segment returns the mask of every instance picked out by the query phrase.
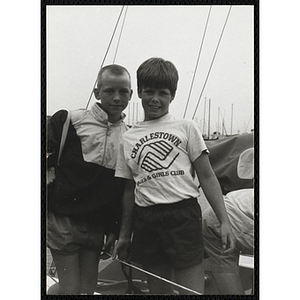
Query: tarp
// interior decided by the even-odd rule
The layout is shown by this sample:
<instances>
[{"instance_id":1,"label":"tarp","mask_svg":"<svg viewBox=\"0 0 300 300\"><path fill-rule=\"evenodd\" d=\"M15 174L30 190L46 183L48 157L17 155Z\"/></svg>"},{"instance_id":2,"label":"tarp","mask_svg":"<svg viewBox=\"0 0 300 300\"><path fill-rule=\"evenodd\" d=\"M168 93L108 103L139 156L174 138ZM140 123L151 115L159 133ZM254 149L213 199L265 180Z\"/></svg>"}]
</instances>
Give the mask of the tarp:
<instances>
[{"instance_id":1,"label":"tarp","mask_svg":"<svg viewBox=\"0 0 300 300\"><path fill-rule=\"evenodd\" d=\"M253 169L253 163L251 160L253 156L253 152L245 151L254 147L254 135L252 132L251 134L237 135L221 139L205 141L210 153L209 158L213 169L219 181L224 195L231 191L248 188L253 188L253 179L247 179L249 172L243 171L245 172L238 171L238 165L244 167L251 164Z\"/></svg>"}]
</instances>

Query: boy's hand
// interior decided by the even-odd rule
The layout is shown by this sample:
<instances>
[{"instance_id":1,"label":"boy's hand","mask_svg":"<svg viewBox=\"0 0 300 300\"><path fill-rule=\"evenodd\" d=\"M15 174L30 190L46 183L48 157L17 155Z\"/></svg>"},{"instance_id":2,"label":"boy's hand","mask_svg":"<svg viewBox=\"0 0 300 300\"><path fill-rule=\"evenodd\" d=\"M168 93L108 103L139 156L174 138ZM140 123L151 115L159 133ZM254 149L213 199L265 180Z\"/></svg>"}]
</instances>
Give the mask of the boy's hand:
<instances>
[{"instance_id":1,"label":"boy's hand","mask_svg":"<svg viewBox=\"0 0 300 300\"><path fill-rule=\"evenodd\" d=\"M131 242L130 240L125 240L119 239L113 251L112 255L112 259L118 258L118 259L126 261L129 259Z\"/></svg>"},{"instance_id":2,"label":"boy's hand","mask_svg":"<svg viewBox=\"0 0 300 300\"><path fill-rule=\"evenodd\" d=\"M111 254L114 248L115 243L116 239L116 238L115 234L111 233L107 236L107 239L105 244L104 244L102 248L102 252L105 252Z\"/></svg>"},{"instance_id":3,"label":"boy's hand","mask_svg":"<svg viewBox=\"0 0 300 300\"><path fill-rule=\"evenodd\" d=\"M221 228L222 246L225 254L226 253L230 253L234 251L235 247L235 240L230 224L221 224Z\"/></svg>"}]
</instances>

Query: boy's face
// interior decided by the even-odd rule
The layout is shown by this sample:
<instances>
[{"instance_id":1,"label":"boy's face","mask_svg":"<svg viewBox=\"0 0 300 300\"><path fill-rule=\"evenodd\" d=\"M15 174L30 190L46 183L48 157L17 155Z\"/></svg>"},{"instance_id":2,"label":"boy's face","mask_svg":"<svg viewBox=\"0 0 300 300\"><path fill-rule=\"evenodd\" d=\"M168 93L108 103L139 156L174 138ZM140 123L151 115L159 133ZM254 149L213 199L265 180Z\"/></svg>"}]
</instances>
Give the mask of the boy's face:
<instances>
[{"instance_id":1,"label":"boy's face","mask_svg":"<svg viewBox=\"0 0 300 300\"><path fill-rule=\"evenodd\" d=\"M167 88L150 88L146 87L145 89L144 87L138 91L138 95L142 100L142 104L145 114L145 121L147 121L159 118L165 115L169 112L169 106L171 102L174 98L171 94L170 90Z\"/></svg>"},{"instance_id":2,"label":"boy's face","mask_svg":"<svg viewBox=\"0 0 300 300\"><path fill-rule=\"evenodd\" d=\"M105 71L102 75L102 79L99 87L94 89L94 93L97 100L101 100L101 106L104 111L108 114L108 121L113 123L119 120L122 112L127 106L130 99L132 95L131 84L129 76L125 73L121 75L116 76L109 73L109 71Z\"/></svg>"}]
</instances>

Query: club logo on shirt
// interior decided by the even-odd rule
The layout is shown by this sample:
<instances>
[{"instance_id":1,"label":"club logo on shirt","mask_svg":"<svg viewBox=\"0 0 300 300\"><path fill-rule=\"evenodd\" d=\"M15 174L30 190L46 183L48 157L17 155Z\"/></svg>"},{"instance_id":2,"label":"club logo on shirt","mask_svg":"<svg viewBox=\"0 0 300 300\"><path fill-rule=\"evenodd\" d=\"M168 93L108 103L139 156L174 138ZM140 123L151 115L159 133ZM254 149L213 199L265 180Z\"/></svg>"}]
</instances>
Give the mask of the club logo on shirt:
<instances>
[{"instance_id":1,"label":"club logo on shirt","mask_svg":"<svg viewBox=\"0 0 300 300\"><path fill-rule=\"evenodd\" d=\"M178 156L180 152L174 151L174 147L170 145L164 140L159 141L155 142L145 145L140 152L138 160L138 164L146 171L150 172L169 168Z\"/></svg>"},{"instance_id":2,"label":"club logo on shirt","mask_svg":"<svg viewBox=\"0 0 300 300\"><path fill-rule=\"evenodd\" d=\"M139 139L134 145L131 151L131 158L144 170L148 172L163 171L156 174L164 173L164 176L170 175L164 170L169 169L181 152L176 148L180 148L182 142L180 138L172 133L164 132L153 132L146 135Z\"/></svg>"},{"instance_id":3,"label":"club logo on shirt","mask_svg":"<svg viewBox=\"0 0 300 300\"><path fill-rule=\"evenodd\" d=\"M144 144L148 143L150 141L155 139L164 140L169 142L169 144L173 144L176 147L178 147L182 142L177 136L166 132L153 132L155 133L151 133L139 139L138 142L136 142L133 148L131 153L131 157L132 159L136 158L138 152Z\"/></svg>"}]
</instances>

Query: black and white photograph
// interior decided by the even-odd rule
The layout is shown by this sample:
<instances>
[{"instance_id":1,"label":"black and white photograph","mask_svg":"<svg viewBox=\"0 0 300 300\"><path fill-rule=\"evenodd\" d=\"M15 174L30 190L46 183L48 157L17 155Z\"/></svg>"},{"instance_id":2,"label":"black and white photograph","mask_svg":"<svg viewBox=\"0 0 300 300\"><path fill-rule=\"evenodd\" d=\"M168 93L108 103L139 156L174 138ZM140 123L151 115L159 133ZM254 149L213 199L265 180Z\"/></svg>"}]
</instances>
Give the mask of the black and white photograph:
<instances>
[{"instance_id":1,"label":"black and white photograph","mask_svg":"<svg viewBox=\"0 0 300 300\"><path fill-rule=\"evenodd\" d=\"M258 104L258 1L226 2L173 5L74 5L56 4L46 5L41 9L44 13L42 51L42 124L44 131L42 150L44 165L42 203L42 266L41 295L77 295L218 295L218 300L227 295L258 297L259 244L258 239L258 155L259 147Z\"/></svg>"},{"instance_id":2,"label":"black and white photograph","mask_svg":"<svg viewBox=\"0 0 300 300\"><path fill-rule=\"evenodd\" d=\"M299 283L298 235L299 221L299 162L297 131L299 127L298 93L300 60L299 25L299 1L162 1L133 2L119 1L38 0L28 1L3 1L1 8L1 174L1 299L121 299L126 298L179 299L297 299ZM87 116L74 122L77 113ZM116 125L125 133L117 136ZM62 131L67 133L60 148ZM207 184L207 178L213 178L214 183ZM198 228L186 228L197 223ZM109 94L118 95L113 101Z\"/></svg>"}]
</instances>

